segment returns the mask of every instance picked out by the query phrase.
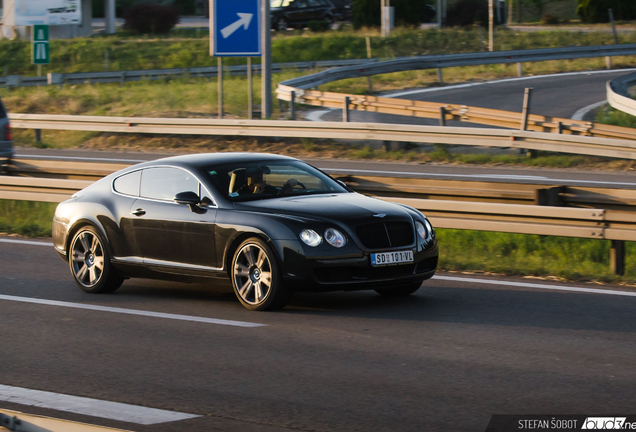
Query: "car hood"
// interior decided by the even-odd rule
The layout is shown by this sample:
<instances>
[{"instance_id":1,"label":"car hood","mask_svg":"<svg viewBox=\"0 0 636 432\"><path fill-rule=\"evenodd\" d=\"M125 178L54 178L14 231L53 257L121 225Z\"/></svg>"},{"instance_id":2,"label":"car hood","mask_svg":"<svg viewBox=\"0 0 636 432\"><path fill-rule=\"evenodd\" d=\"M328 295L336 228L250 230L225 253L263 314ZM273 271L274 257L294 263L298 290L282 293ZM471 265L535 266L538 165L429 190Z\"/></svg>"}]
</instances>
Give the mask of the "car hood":
<instances>
[{"instance_id":1,"label":"car hood","mask_svg":"<svg viewBox=\"0 0 636 432\"><path fill-rule=\"evenodd\" d=\"M410 218L408 210L400 206L356 193L339 193L337 194L326 194L290 197L239 203L235 203L235 208L238 210L291 215L312 219L347 221L353 219L364 219L379 215L386 217L401 219Z\"/></svg>"}]
</instances>

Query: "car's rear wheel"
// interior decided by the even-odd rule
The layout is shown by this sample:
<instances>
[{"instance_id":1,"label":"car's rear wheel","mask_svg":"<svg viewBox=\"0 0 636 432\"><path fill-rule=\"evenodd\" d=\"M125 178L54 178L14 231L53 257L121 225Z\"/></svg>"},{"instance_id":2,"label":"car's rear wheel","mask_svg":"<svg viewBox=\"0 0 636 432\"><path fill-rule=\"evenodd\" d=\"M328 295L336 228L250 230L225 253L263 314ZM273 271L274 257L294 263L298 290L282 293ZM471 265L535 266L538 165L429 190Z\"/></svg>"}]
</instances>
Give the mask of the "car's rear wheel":
<instances>
[{"instance_id":1,"label":"car's rear wheel","mask_svg":"<svg viewBox=\"0 0 636 432\"><path fill-rule=\"evenodd\" d=\"M92 226L87 226L80 229L74 234L69 251L69 263L70 269L75 281L82 290L89 293L106 293L113 292L119 288L123 282L124 278L117 274L112 267L110 261L110 256L105 242L97 231Z\"/></svg>"},{"instance_id":2,"label":"car's rear wheel","mask_svg":"<svg viewBox=\"0 0 636 432\"><path fill-rule=\"evenodd\" d=\"M410 295L414 293L420 288L422 284L421 282L416 282L418 283L414 283L406 285L402 285L389 288L376 289L375 291L379 294L385 297L399 297L406 296Z\"/></svg>"},{"instance_id":3,"label":"car's rear wheel","mask_svg":"<svg viewBox=\"0 0 636 432\"><path fill-rule=\"evenodd\" d=\"M280 273L279 265L271 248L264 242L257 238L250 238L242 243L237 249L232 260L231 274L232 284L236 295L239 300L247 309L260 311L278 309L284 307L290 299L292 292L285 288Z\"/></svg>"}]
</instances>

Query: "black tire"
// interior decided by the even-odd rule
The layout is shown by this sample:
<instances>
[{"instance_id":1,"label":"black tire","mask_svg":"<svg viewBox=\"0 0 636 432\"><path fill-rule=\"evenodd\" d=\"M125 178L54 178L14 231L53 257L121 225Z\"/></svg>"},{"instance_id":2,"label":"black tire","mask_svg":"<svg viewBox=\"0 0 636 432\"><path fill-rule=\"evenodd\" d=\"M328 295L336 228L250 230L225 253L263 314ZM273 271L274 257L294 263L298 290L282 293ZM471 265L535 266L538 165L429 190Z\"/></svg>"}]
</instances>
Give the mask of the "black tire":
<instances>
[{"instance_id":1,"label":"black tire","mask_svg":"<svg viewBox=\"0 0 636 432\"><path fill-rule=\"evenodd\" d=\"M231 263L230 273L232 285L235 293L242 305L250 310L258 311L273 310L283 308L291 298L293 292L284 286L279 266L273 251L266 243L258 238L250 238L245 241L237 248Z\"/></svg>"},{"instance_id":2,"label":"black tire","mask_svg":"<svg viewBox=\"0 0 636 432\"><path fill-rule=\"evenodd\" d=\"M74 234L70 244L69 253L69 266L72 275L79 288L88 293L110 293L115 291L122 285L124 278L117 274L112 267L110 260L110 255L105 241L96 229L91 226L86 226L81 228Z\"/></svg>"},{"instance_id":3,"label":"black tire","mask_svg":"<svg viewBox=\"0 0 636 432\"><path fill-rule=\"evenodd\" d=\"M423 282L418 282L406 285L402 285L389 288L376 289L375 291L379 294L384 297L401 297L410 295L416 292L421 286Z\"/></svg>"}]
</instances>

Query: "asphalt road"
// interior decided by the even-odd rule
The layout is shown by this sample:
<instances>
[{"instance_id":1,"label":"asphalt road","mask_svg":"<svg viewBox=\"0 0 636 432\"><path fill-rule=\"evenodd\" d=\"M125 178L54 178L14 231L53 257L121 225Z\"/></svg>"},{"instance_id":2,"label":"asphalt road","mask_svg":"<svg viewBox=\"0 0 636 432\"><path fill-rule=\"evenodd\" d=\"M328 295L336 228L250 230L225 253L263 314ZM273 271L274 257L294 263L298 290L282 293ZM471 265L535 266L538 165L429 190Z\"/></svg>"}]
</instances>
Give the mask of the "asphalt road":
<instances>
[{"instance_id":1,"label":"asphalt road","mask_svg":"<svg viewBox=\"0 0 636 432\"><path fill-rule=\"evenodd\" d=\"M4 388L38 390L97 399L95 410L106 401L192 414L195 418L148 425L9 402L0 401L2 408L136 431L450 431L484 431L492 414L633 414L636 383L636 329L634 315L636 296L625 291L604 294L540 289L551 282L514 279L497 280L468 275L446 275L428 282L411 298L388 300L370 292L297 295L286 309L273 313L247 312L223 287L136 280L126 281L120 290L110 295L86 295L75 286L66 267L50 246L7 243L0 237L0 322L2 345L0 352L0 400ZM174 315L147 316L122 313L122 309L262 324L258 328L174 319ZM120 308L100 311L81 309L88 306ZM558 282L554 288L576 288Z\"/></svg>"},{"instance_id":2,"label":"asphalt road","mask_svg":"<svg viewBox=\"0 0 636 432\"><path fill-rule=\"evenodd\" d=\"M521 113L525 87L533 87L533 92L530 113L563 118L572 118L578 110L607 99L606 94L606 82L635 71L616 70L614 71L591 71L587 73L568 73L540 76L530 76L492 81L423 89L415 89L389 93L388 96L404 99L473 106ZM351 122L376 122L439 125L436 119L420 119L393 115L351 111ZM342 110L332 110L321 117L323 121L342 121ZM584 120L594 120L589 114ZM459 121L452 125L461 125Z\"/></svg>"}]
</instances>

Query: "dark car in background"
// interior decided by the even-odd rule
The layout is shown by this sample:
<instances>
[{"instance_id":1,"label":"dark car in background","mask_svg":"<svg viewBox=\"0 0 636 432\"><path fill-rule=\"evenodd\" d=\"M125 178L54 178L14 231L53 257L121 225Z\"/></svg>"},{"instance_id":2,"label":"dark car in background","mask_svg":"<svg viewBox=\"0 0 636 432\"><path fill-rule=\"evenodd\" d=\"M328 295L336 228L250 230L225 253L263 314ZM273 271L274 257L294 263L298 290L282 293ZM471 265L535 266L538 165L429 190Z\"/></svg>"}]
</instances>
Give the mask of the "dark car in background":
<instances>
[{"instance_id":1,"label":"dark car in background","mask_svg":"<svg viewBox=\"0 0 636 432\"><path fill-rule=\"evenodd\" d=\"M285 30L290 27L299 28L303 28L311 21L326 21L332 24L336 17L336 7L328 0L270 0L270 8L272 28L280 31Z\"/></svg>"},{"instance_id":2,"label":"dark car in background","mask_svg":"<svg viewBox=\"0 0 636 432\"><path fill-rule=\"evenodd\" d=\"M5 107L0 100L0 173L4 172L12 157L14 152L13 147L12 136L10 124Z\"/></svg>"},{"instance_id":3,"label":"dark car in background","mask_svg":"<svg viewBox=\"0 0 636 432\"><path fill-rule=\"evenodd\" d=\"M117 290L126 278L137 277L187 281L191 278L229 279L239 301L250 310L265 310L283 307L295 291L374 290L384 296L406 296L419 289L423 281L434 276L439 258L435 232L427 218L416 209L355 193L344 184L305 162L285 156L248 153L220 153L181 156L142 163L111 174L77 193L57 207L53 222L53 240L56 251L68 263L72 277L81 289L90 293L105 293Z\"/></svg>"},{"instance_id":4,"label":"dark car in background","mask_svg":"<svg viewBox=\"0 0 636 432\"><path fill-rule=\"evenodd\" d=\"M352 0L329 0L334 5L336 18L340 21L352 21Z\"/></svg>"}]
</instances>

